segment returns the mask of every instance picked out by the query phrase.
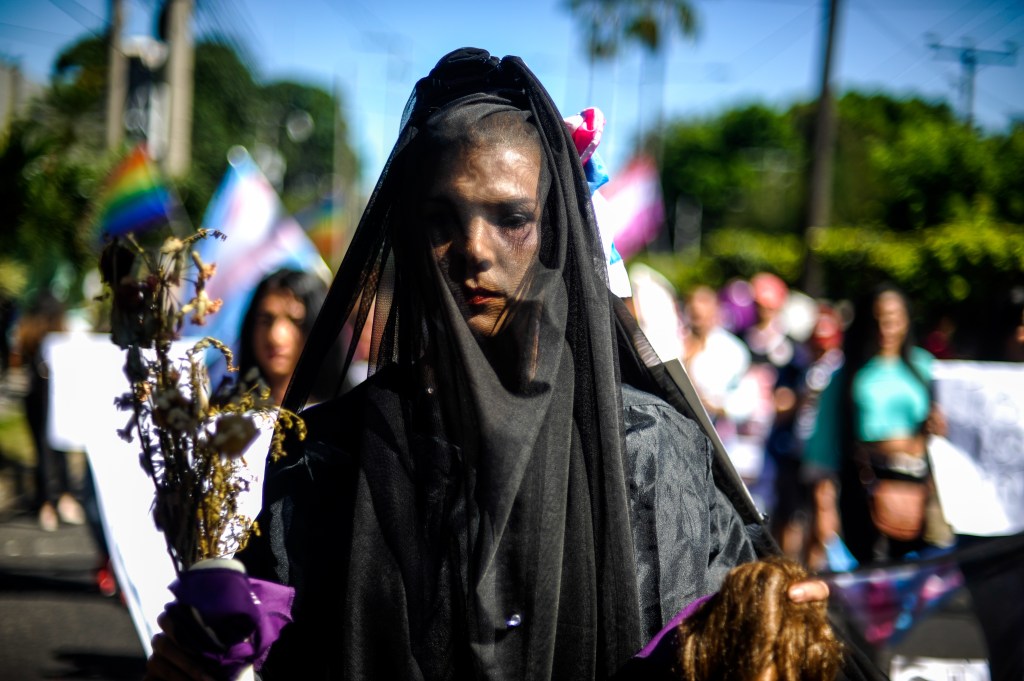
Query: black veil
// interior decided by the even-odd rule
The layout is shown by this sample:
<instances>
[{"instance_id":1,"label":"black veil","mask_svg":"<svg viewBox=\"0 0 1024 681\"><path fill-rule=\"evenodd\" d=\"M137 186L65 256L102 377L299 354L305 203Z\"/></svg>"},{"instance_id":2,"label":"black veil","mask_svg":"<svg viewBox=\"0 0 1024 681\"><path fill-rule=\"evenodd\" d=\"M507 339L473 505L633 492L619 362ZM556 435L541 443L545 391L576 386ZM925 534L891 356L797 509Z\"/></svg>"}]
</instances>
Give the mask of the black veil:
<instances>
[{"instance_id":1,"label":"black veil","mask_svg":"<svg viewBox=\"0 0 1024 681\"><path fill-rule=\"evenodd\" d=\"M318 594L317 602L295 602L314 626L286 631L276 649L320 650L320 663L304 654L303 677L378 678L383 668L410 678L592 679L609 677L643 646L626 485L621 380L658 395L702 425L719 447L714 476L761 543L760 553L773 552L760 517L724 454L684 373L662 367L623 303L611 294L588 186L572 140L549 95L519 57L496 58L481 50L466 48L447 54L416 86L406 108L402 128L308 339L283 405L302 414L311 432L301 462L287 457L270 467L265 488L265 509L305 494L293 480L311 481L305 512L289 506L264 525L266 544L288 560L275 566L276 577ZM539 255L497 337L482 341L473 335L440 273L414 211L425 179L422 158L464 128L496 112L514 112L536 129L541 151L541 199L544 206ZM348 339L345 367L351 365L360 333L371 328L370 378L339 398L313 406L309 396L323 394L323 368L339 338ZM351 480L325 493L316 480ZM283 677L297 679L294 655ZM326 632L344 631L340 641Z\"/></svg>"},{"instance_id":2,"label":"black veil","mask_svg":"<svg viewBox=\"0 0 1024 681\"><path fill-rule=\"evenodd\" d=\"M340 333L357 339L364 325L372 325L369 381L346 396L347 403L375 406L353 432L341 432L333 401L304 411L314 439L358 452L364 481L351 504L356 526L373 525L382 542L347 562L349 584L393 559L408 601L399 617L419 666L433 678L465 675L516 678L601 678L610 674L643 645L638 619L636 583L623 470L622 408L607 276L585 177L572 141L550 97L519 57L497 59L480 50L464 49L449 54L414 88L400 136L372 195L296 369L283 406L299 411L315 393L322 361ZM540 254L498 336L483 343L473 336L442 278L414 214L422 156L472 121L498 111L519 111L537 129L541 152L543 217ZM443 614L454 610L467 613L466 621L455 621ZM375 646L366 640L354 648Z\"/></svg>"}]
</instances>

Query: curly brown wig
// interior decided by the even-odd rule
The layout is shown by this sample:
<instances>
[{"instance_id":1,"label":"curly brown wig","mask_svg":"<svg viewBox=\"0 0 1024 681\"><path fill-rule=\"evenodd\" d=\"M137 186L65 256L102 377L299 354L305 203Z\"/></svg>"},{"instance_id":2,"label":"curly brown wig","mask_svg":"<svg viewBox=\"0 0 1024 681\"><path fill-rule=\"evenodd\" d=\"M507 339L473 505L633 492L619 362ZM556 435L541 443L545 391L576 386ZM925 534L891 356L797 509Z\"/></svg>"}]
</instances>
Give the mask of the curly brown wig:
<instances>
[{"instance_id":1,"label":"curly brown wig","mask_svg":"<svg viewBox=\"0 0 1024 681\"><path fill-rule=\"evenodd\" d=\"M793 583L809 578L805 569L795 562L778 557L737 566L727 576L720 591L679 626L681 678L691 681L731 680L736 681L828 681L836 677L841 663L842 649L827 620L826 602L794 603L786 593Z\"/></svg>"}]
</instances>

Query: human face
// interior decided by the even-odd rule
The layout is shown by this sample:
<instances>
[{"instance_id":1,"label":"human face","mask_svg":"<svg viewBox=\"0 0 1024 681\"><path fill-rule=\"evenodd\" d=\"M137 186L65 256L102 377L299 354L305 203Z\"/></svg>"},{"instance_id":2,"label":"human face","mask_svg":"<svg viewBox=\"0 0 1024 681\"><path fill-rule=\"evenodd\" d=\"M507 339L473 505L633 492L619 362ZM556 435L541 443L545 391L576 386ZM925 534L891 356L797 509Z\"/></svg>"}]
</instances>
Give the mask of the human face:
<instances>
[{"instance_id":1,"label":"human face","mask_svg":"<svg viewBox=\"0 0 1024 681\"><path fill-rule=\"evenodd\" d=\"M874 311L878 326L879 354L886 356L897 356L909 330L909 320L905 304L900 295L894 292L884 292L875 300Z\"/></svg>"},{"instance_id":2,"label":"human face","mask_svg":"<svg viewBox=\"0 0 1024 681\"><path fill-rule=\"evenodd\" d=\"M257 306L254 329L253 347L255 358L264 379L270 387L275 399L279 392L282 397L296 365L304 342L302 327L306 313L303 303L291 293L287 291L272 291L263 296Z\"/></svg>"},{"instance_id":3,"label":"human face","mask_svg":"<svg viewBox=\"0 0 1024 681\"><path fill-rule=\"evenodd\" d=\"M542 209L538 193L540 178L540 151L528 145L498 144L467 147L442 156L435 177L419 210L419 217L428 232L434 256L456 303L474 334L481 337L491 337L500 330L510 303L516 299L527 275L536 261L540 242L539 227Z\"/></svg>"},{"instance_id":4,"label":"human face","mask_svg":"<svg viewBox=\"0 0 1024 681\"><path fill-rule=\"evenodd\" d=\"M691 295L688 307L688 313L691 329L696 336L700 338L706 337L715 327L719 320L719 312L716 294L710 290L698 288Z\"/></svg>"}]
</instances>

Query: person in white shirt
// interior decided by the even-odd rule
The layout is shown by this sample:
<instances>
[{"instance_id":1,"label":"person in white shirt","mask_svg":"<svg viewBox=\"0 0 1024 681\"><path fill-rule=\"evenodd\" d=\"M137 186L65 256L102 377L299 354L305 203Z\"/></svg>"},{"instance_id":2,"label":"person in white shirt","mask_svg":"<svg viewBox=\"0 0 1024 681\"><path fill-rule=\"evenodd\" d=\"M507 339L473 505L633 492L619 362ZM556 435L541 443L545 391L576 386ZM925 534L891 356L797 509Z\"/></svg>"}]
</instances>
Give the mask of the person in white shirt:
<instances>
[{"instance_id":1,"label":"person in white shirt","mask_svg":"<svg viewBox=\"0 0 1024 681\"><path fill-rule=\"evenodd\" d=\"M725 415L735 418L745 416L745 410L731 397L741 385L742 379L750 365L750 354L743 342L733 334L721 327L717 294L710 287L699 286L690 293L687 299L686 310L688 322L683 355L685 367L711 417L716 420Z\"/></svg>"}]
</instances>

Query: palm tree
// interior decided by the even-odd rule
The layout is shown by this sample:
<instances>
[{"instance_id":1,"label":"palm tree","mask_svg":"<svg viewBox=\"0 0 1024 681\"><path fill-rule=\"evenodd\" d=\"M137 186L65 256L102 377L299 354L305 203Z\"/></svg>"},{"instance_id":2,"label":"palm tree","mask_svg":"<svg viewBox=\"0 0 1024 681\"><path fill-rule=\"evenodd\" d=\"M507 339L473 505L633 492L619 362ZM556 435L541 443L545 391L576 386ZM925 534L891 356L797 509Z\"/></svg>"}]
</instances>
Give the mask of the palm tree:
<instances>
[{"instance_id":1,"label":"palm tree","mask_svg":"<svg viewBox=\"0 0 1024 681\"><path fill-rule=\"evenodd\" d=\"M615 58L623 44L633 43L642 47L658 82L658 101L656 107L660 128L665 69L664 52L673 31L677 30L683 37L692 38L697 35L698 25L695 9L689 0L568 0L568 8L576 18L585 36L587 53L590 69L588 88L588 100L592 95L594 66L596 62Z\"/></svg>"}]
</instances>

